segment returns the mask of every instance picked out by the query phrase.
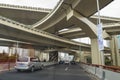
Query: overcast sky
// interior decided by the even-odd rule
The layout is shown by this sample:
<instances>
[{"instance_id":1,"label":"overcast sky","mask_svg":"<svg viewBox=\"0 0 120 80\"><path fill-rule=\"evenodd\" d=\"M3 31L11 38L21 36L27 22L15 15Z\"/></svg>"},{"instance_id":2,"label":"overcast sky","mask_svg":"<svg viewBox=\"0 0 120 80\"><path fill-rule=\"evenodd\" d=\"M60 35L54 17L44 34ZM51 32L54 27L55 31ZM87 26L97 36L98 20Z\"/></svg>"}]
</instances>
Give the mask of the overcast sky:
<instances>
[{"instance_id":1,"label":"overcast sky","mask_svg":"<svg viewBox=\"0 0 120 80\"><path fill-rule=\"evenodd\" d=\"M101 10L101 15L110 16L115 17L119 17L120 19L120 0L115 0L112 2L107 6Z\"/></svg>"},{"instance_id":2,"label":"overcast sky","mask_svg":"<svg viewBox=\"0 0 120 80\"><path fill-rule=\"evenodd\" d=\"M54 7L59 0L0 0L0 3L13 4L18 5L31 6L36 7L49 8L54 8Z\"/></svg>"},{"instance_id":3,"label":"overcast sky","mask_svg":"<svg viewBox=\"0 0 120 80\"><path fill-rule=\"evenodd\" d=\"M50 9L54 8L54 7L59 0L0 0L0 3L13 4L18 5L22 5L26 6L24 5L36 7L47 8L52 8ZM115 17L119 17L120 19L120 0L114 0L114 1L102 10L101 11L101 15Z\"/></svg>"}]
</instances>

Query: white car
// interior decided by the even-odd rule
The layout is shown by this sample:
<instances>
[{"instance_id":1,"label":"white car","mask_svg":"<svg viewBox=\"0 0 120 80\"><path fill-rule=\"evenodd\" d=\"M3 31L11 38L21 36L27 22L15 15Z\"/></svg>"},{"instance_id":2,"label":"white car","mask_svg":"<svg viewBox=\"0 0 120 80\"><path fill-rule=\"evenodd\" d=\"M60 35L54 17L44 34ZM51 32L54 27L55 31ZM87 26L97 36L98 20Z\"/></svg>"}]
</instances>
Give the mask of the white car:
<instances>
[{"instance_id":1,"label":"white car","mask_svg":"<svg viewBox=\"0 0 120 80\"><path fill-rule=\"evenodd\" d=\"M32 72L36 69L43 69L44 65L40 62L39 58L34 57L36 58L32 58L27 56L25 57L20 57L16 60L16 64L15 69L18 71L30 70Z\"/></svg>"},{"instance_id":2,"label":"white car","mask_svg":"<svg viewBox=\"0 0 120 80\"><path fill-rule=\"evenodd\" d=\"M69 65L70 63L70 61L66 60L65 59L64 64L65 64Z\"/></svg>"}]
</instances>

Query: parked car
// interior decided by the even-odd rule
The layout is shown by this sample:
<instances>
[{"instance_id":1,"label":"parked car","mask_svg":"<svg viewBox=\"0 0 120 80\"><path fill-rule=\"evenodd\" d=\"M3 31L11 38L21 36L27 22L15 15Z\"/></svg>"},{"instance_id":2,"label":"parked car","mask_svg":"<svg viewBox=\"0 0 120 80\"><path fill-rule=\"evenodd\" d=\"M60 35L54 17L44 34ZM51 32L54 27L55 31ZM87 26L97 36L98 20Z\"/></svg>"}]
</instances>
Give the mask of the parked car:
<instances>
[{"instance_id":1,"label":"parked car","mask_svg":"<svg viewBox=\"0 0 120 80\"><path fill-rule=\"evenodd\" d=\"M44 65L40 62L39 58L36 57L32 58L27 56L25 57L20 57L16 60L16 64L15 69L18 71L31 70L29 71L34 72L34 70L39 69L43 69Z\"/></svg>"},{"instance_id":2,"label":"parked car","mask_svg":"<svg viewBox=\"0 0 120 80\"><path fill-rule=\"evenodd\" d=\"M70 61L69 60L66 60L65 59L64 64L69 65L70 63Z\"/></svg>"},{"instance_id":3,"label":"parked car","mask_svg":"<svg viewBox=\"0 0 120 80\"><path fill-rule=\"evenodd\" d=\"M74 61L69 62L73 65L75 65L77 63Z\"/></svg>"},{"instance_id":4,"label":"parked car","mask_svg":"<svg viewBox=\"0 0 120 80\"><path fill-rule=\"evenodd\" d=\"M59 63L60 64L64 64L64 61L60 60Z\"/></svg>"}]
</instances>

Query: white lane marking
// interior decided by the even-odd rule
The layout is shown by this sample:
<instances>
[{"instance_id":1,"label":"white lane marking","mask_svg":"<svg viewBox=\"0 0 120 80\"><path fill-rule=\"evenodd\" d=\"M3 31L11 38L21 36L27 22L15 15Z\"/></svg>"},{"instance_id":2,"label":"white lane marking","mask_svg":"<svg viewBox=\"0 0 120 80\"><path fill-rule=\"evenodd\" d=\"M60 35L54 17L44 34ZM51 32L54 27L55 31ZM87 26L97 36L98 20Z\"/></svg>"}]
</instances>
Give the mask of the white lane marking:
<instances>
[{"instance_id":1,"label":"white lane marking","mask_svg":"<svg viewBox=\"0 0 120 80\"><path fill-rule=\"evenodd\" d=\"M65 70L66 72L68 69L68 67L66 67Z\"/></svg>"}]
</instances>

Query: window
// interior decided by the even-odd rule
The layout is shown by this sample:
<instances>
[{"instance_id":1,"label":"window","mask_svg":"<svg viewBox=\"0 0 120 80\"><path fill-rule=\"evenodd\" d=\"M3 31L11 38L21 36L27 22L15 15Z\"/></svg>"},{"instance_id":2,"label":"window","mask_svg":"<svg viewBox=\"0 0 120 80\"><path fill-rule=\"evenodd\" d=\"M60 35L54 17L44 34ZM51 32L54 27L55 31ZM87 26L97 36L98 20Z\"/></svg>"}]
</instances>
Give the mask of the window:
<instances>
[{"instance_id":1,"label":"window","mask_svg":"<svg viewBox=\"0 0 120 80\"><path fill-rule=\"evenodd\" d=\"M23 58L18 58L17 61L20 62L28 62L29 59L26 57L21 57Z\"/></svg>"}]
</instances>

